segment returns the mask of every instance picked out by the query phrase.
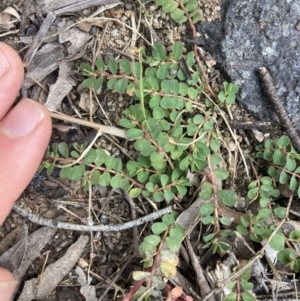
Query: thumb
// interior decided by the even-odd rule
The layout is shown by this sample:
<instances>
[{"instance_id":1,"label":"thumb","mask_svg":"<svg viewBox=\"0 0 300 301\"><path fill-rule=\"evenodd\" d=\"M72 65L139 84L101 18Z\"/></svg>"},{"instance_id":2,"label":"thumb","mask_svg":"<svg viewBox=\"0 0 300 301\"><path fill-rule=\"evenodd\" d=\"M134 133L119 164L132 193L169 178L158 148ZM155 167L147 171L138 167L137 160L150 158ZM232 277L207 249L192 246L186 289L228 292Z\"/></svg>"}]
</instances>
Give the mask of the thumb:
<instances>
[{"instance_id":1,"label":"thumb","mask_svg":"<svg viewBox=\"0 0 300 301\"><path fill-rule=\"evenodd\" d=\"M0 201L1 205L0 216L0 226L9 212L14 202L20 195L29 183L38 168L48 144L51 133L51 119L46 109L38 103L28 99L24 99L5 116L0 123Z\"/></svg>"},{"instance_id":2,"label":"thumb","mask_svg":"<svg viewBox=\"0 0 300 301\"><path fill-rule=\"evenodd\" d=\"M0 291L1 301L11 301L12 296L14 292L17 282L14 278L12 274L8 271L4 269L0 268Z\"/></svg>"}]
</instances>

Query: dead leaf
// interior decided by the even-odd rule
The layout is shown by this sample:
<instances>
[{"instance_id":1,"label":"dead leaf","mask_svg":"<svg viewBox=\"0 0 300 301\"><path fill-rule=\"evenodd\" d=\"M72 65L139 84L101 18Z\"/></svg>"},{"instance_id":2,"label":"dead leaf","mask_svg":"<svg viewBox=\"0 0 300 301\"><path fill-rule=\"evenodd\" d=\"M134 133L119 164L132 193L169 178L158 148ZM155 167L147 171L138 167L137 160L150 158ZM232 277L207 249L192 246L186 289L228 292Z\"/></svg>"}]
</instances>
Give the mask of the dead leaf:
<instances>
[{"instance_id":1,"label":"dead leaf","mask_svg":"<svg viewBox=\"0 0 300 301\"><path fill-rule=\"evenodd\" d=\"M85 235L81 235L77 241L73 245L69 247L65 255L58 260L54 263L49 265L45 270L40 279L37 289L37 299L42 300L46 300L52 292L62 280L69 272L72 269L79 259L89 239L89 237Z\"/></svg>"},{"instance_id":2,"label":"dead leaf","mask_svg":"<svg viewBox=\"0 0 300 301\"><path fill-rule=\"evenodd\" d=\"M49 94L48 95L47 100L44 105L49 109L57 112L61 105L61 103L63 99L72 89L72 88L76 83L76 81L71 77L73 64L68 61L64 61L59 63L59 74L55 84L51 85L49 90Z\"/></svg>"},{"instance_id":3,"label":"dead leaf","mask_svg":"<svg viewBox=\"0 0 300 301\"><path fill-rule=\"evenodd\" d=\"M13 274L16 280L21 281L26 272L28 268L32 263L40 254L41 250L45 247L48 242L56 232L58 230L54 228L44 227L42 227L34 232L28 236L27 247L22 263L19 268L14 271Z\"/></svg>"},{"instance_id":4,"label":"dead leaf","mask_svg":"<svg viewBox=\"0 0 300 301\"><path fill-rule=\"evenodd\" d=\"M78 279L76 280L81 284L80 293L85 297L86 301L97 301L98 299L96 295L96 291L95 287L90 285L92 279L89 275L88 277L88 281L86 280L86 276L83 270L83 269L78 266L77 266L75 270L76 274L78 275Z\"/></svg>"},{"instance_id":5,"label":"dead leaf","mask_svg":"<svg viewBox=\"0 0 300 301\"><path fill-rule=\"evenodd\" d=\"M26 253L28 234L28 229L26 224L24 224L22 231L22 235L19 241L2 255L0 258L0 266L12 272L17 269L20 265L24 257L25 251Z\"/></svg>"},{"instance_id":6,"label":"dead leaf","mask_svg":"<svg viewBox=\"0 0 300 301\"><path fill-rule=\"evenodd\" d=\"M54 43L49 43L39 50L30 64L26 69L26 73L24 83L24 87L27 89L34 85L37 82L41 82L45 78L52 72L58 68L60 61L63 57L63 52L62 54L63 47L59 43L53 42Z\"/></svg>"},{"instance_id":7,"label":"dead leaf","mask_svg":"<svg viewBox=\"0 0 300 301\"><path fill-rule=\"evenodd\" d=\"M21 20L20 15L18 13L14 8L9 6L10 7L5 8L5 10L1 13L5 13L13 16L19 20L20 22Z\"/></svg>"}]
</instances>

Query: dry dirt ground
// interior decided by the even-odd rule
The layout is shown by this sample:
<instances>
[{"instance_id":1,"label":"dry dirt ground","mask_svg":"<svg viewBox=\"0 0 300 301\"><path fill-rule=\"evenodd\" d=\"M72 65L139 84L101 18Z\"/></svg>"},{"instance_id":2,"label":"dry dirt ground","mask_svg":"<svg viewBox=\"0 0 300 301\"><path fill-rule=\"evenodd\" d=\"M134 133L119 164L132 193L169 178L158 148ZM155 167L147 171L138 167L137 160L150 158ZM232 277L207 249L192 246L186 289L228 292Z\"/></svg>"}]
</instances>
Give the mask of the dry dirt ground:
<instances>
[{"instance_id":1,"label":"dry dirt ground","mask_svg":"<svg viewBox=\"0 0 300 301\"><path fill-rule=\"evenodd\" d=\"M136 251L137 243L149 232L149 224L121 232L99 232L82 234L76 231L60 230L48 230L28 221L24 227L24 219L16 213L12 213L0 228L0 255L16 245L6 259L5 266L17 274L20 284L14 300L30 300L28 296L20 297L22 290L28 289L25 284L34 288L45 285L45 290L50 290L50 296L45 299L54 301L81 300L121 300L132 285L132 271L140 269L140 258ZM143 41L134 35L131 29L122 24L133 26L133 21L141 34L149 39L147 29L144 23L139 24L142 13L138 1L129 0L110 9L106 9L99 15L110 19L82 23L58 36L57 32L93 14L98 8L93 7L57 16L48 34L53 36L48 39L48 43L55 41L63 53L66 48L74 46L74 53L67 59L73 63L71 73L66 76L71 85L69 91L63 90L64 96L59 104L60 110L69 115L87 117L92 113L95 120L103 123L117 125L120 111L131 101L125 96L119 96L110 92L98 94L101 110L95 100L90 101L89 92L80 86L81 78L77 68L81 62L92 62L95 52L106 60L112 56L116 57L121 50L125 54L130 47L142 45ZM39 172L18 200L35 213L51 219L58 217L62 220L74 223L87 220L88 193L82 189L82 183L62 179L58 177L58 172L55 168L51 176L47 176L45 171ZM33 37L38 31L48 11L46 6L39 12L35 12L36 4L35 0L4 0L0 5L0 22L7 25L0 28L0 40L11 45L23 58ZM135 207L126 199L121 191L108 189L94 186L90 200L93 204L94 215L101 224L121 223L130 220L134 214L143 216L151 211L151 206L144 200L140 199ZM152 2L146 2L145 7L153 15L152 28L168 50L172 48L174 41L180 40L184 41L188 36L189 29L187 25L176 26L173 21ZM53 133L51 143L64 141L69 145L76 141L80 143L91 141L95 134L93 130L53 120ZM58 79L59 73L57 67L37 85L31 85L29 75L26 84L23 88L22 94L44 103L48 94L48 87ZM132 146L124 141L115 140L108 136L100 138L97 145L122 158L122 150L126 149L129 154L133 154ZM203 20L209 21L218 17L219 0L206 1L199 0L199 6L203 15ZM179 266L180 273L186 277L186 286L193 287L195 301L198 293L195 287L195 273L189 264L182 260ZM208 74L213 88L217 93L223 81L221 73L212 67ZM66 264L64 275L56 269L50 270L47 280L39 282L41 276L52 263L62 266ZM246 152L252 151L250 143L244 132L238 132L239 141ZM238 118L245 120L251 118L242 109L235 106L232 113ZM235 148L230 142L230 135L224 130L224 139L230 147ZM197 233L194 233L191 241L197 254ZM92 277L92 283L85 282L87 273ZM30 253L24 261L24 255L29 249ZM38 3L49 3L53 2L44 0ZM59 279L56 283L52 283L53 278ZM2 13L7 7L11 10ZM239 183L243 189L243 180Z\"/></svg>"}]
</instances>

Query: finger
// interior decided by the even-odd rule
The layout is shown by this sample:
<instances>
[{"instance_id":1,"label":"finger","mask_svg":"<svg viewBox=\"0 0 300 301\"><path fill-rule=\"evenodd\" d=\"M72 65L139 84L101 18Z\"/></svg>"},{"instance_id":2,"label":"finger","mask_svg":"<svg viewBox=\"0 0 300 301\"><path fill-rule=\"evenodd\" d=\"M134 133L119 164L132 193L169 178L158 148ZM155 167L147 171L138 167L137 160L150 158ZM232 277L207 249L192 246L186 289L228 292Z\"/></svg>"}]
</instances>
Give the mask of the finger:
<instances>
[{"instance_id":1,"label":"finger","mask_svg":"<svg viewBox=\"0 0 300 301\"><path fill-rule=\"evenodd\" d=\"M1 301L11 301L17 282L14 278L12 274L8 271L4 269L0 268L0 291Z\"/></svg>"},{"instance_id":2,"label":"finger","mask_svg":"<svg viewBox=\"0 0 300 301\"><path fill-rule=\"evenodd\" d=\"M8 111L12 105L17 95L22 84L24 73L22 62L20 58L16 52L9 46L5 44L0 42L0 121Z\"/></svg>"},{"instance_id":3,"label":"finger","mask_svg":"<svg viewBox=\"0 0 300 301\"><path fill-rule=\"evenodd\" d=\"M42 159L50 139L51 131L51 120L47 110L41 105L29 99L24 99L7 114L0 123L0 202L1 206L0 215L0 226L9 212L14 202L20 195L29 183L36 171Z\"/></svg>"}]
</instances>

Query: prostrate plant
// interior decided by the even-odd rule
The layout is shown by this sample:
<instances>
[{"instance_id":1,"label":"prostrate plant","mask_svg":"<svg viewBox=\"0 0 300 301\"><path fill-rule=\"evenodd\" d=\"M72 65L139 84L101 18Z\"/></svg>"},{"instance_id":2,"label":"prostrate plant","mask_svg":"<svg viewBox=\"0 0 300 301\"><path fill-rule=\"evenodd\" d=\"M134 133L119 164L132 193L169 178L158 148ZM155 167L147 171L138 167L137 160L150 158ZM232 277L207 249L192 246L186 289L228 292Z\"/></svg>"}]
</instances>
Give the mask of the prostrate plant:
<instances>
[{"instance_id":1,"label":"prostrate plant","mask_svg":"<svg viewBox=\"0 0 300 301\"><path fill-rule=\"evenodd\" d=\"M134 280L138 281L144 279L144 285L140 286L134 297L138 299L143 295L144 300L151 300L150 297L160 298L163 289L165 288L166 284L162 277L172 278L176 275L177 267L179 260L178 254L183 237L184 231L181 226L175 223L176 213L164 215L161 222L153 223L151 228L153 234L146 236L141 244L140 243L139 250L140 254L143 258L143 266L147 271L134 271L133 276Z\"/></svg>"}]
</instances>

